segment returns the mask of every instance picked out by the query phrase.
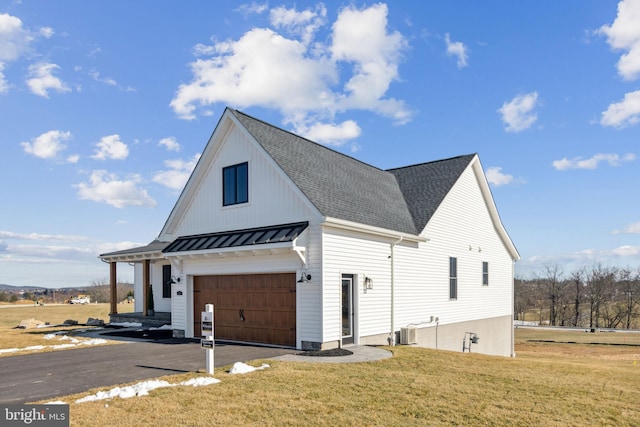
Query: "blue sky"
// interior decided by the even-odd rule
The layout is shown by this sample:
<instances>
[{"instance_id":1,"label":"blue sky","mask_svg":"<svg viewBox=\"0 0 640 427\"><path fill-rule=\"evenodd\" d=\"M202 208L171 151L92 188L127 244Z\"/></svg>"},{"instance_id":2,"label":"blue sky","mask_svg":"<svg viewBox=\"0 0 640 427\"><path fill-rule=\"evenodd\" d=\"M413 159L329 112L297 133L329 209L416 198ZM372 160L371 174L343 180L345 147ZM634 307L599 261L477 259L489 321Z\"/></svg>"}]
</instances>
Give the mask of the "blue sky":
<instances>
[{"instance_id":1,"label":"blue sky","mask_svg":"<svg viewBox=\"0 0 640 427\"><path fill-rule=\"evenodd\" d=\"M560 2L447 1L375 3L334 1L282 3L219 1L164 2L150 1L0 1L0 133L1 137L0 284L56 286L83 286L108 278L108 266L98 260L97 254L149 243L157 236L226 105L322 143L383 169L478 152L501 216L523 259L516 264L517 276L528 277L556 264L566 273L596 264L640 268L640 214L638 150L640 135L640 0L608 1L568 0ZM132 270L121 266L119 279L132 281Z\"/></svg>"}]
</instances>

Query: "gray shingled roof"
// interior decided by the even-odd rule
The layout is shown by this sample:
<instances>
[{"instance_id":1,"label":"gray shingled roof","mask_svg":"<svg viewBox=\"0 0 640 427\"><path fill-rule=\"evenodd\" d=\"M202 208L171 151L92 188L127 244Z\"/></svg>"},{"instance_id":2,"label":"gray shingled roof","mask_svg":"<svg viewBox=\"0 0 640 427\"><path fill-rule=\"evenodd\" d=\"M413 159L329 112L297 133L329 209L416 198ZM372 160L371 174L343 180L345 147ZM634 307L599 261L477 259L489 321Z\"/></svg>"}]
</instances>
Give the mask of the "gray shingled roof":
<instances>
[{"instance_id":1,"label":"gray shingled roof","mask_svg":"<svg viewBox=\"0 0 640 427\"><path fill-rule=\"evenodd\" d=\"M386 171L377 168L254 118L236 110L229 109L240 122L324 216L331 217L416 235L422 231L430 218L474 155L465 156Z\"/></svg>"},{"instance_id":2,"label":"gray shingled roof","mask_svg":"<svg viewBox=\"0 0 640 427\"><path fill-rule=\"evenodd\" d=\"M395 177L391 174L355 159L246 115L236 110L230 110L234 115L280 167L324 216L336 218L416 235L416 229Z\"/></svg>"},{"instance_id":3,"label":"gray shingled roof","mask_svg":"<svg viewBox=\"0 0 640 427\"><path fill-rule=\"evenodd\" d=\"M138 254L154 252L160 252L172 242L163 242L155 240L147 245L139 247L136 247L124 250L116 251L108 253L100 254L99 257L112 257L117 256Z\"/></svg>"},{"instance_id":4,"label":"gray shingled roof","mask_svg":"<svg viewBox=\"0 0 640 427\"><path fill-rule=\"evenodd\" d=\"M471 154L448 159L388 170L388 172L392 173L396 178L406 201L415 225L418 230L422 231L430 219L462 173L476 154Z\"/></svg>"},{"instance_id":5,"label":"gray shingled roof","mask_svg":"<svg viewBox=\"0 0 640 427\"><path fill-rule=\"evenodd\" d=\"M398 168L385 171L237 111L229 108L231 112L318 210L325 216L415 235L419 234L472 159L474 154ZM99 255L108 257L162 251L172 242L160 242L156 240L146 246Z\"/></svg>"}]
</instances>

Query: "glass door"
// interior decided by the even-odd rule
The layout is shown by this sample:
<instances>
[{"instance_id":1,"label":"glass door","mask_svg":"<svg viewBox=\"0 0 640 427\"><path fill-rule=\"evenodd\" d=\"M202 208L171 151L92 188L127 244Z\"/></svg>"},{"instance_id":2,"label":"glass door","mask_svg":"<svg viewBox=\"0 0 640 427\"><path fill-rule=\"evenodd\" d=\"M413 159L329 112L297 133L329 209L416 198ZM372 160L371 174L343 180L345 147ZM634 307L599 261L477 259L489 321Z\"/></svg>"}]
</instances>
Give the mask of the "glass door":
<instances>
[{"instance_id":1,"label":"glass door","mask_svg":"<svg viewBox=\"0 0 640 427\"><path fill-rule=\"evenodd\" d=\"M352 344L354 341L353 332L354 334L353 295L353 275L346 275L342 275L341 293L342 307L342 344Z\"/></svg>"}]
</instances>

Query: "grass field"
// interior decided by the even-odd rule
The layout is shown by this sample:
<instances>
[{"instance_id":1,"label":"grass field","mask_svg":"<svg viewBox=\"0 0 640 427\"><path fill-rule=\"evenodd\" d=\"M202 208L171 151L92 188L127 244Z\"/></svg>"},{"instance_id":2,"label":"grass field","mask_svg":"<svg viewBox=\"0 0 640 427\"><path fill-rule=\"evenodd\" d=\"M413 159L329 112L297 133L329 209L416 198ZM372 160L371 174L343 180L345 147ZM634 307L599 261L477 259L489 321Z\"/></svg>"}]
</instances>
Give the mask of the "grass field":
<instances>
[{"instance_id":1,"label":"grass field","mask_svg":"<svg viewBox=\"0 0 640 427\"><path fill-rule=\"evenodd\" d=\"M430 426L435 425L550 426L636 426L640 417L640 346L640 335L595 334L517 329L517 358L490 357L478 354L447 352L403 346L389 348L394 354L393 358L376 362L353 364L322 364L270 361L256 361L251 364L269 363L271 368L245 375L229 375L227 367L216 370L215 375L222 383L200 388L176 387L153 390L149 396L127 399L116 399L74 404L76 399L98 391L60 398L71 405L71 426L103 426L322 425ZM169 382L176 383L202 374L193 373L164 377ZM583 339L601 344L565 344L569 341L577 342ZM628 340L625 346L602 345L615 342ZM564 343L533 342L529 340L560 341Z\"/></svg>"},{"instance_id":2,"label":"grass field","mask_svg":"<svg viewBox=\"0 0 640 427\"><path fill-rule=\"evenodd\" d=\"M90 317L101 319L108 323L110 304L95 304L77 305L67 304L36 306L32 304L2 304L0 308L0 350L16 348L20 349L43 345L47 347L43 349L6 353L0 352L0 357L5 357L37 351L55 351L51 346L52 342L42 339L46 335L55 332L66 332L72 334L74 330L87 328L85 326L71 327L67 326L61 327L49 327L29 329L15 329L22 320L34 319L54 325L61 324L66 320L75 320L83 325ZM133 304L122 304L117 308L122 312L133 311ZM116 341L109 341L110 344Z\"/></svg>"}]
</instances>

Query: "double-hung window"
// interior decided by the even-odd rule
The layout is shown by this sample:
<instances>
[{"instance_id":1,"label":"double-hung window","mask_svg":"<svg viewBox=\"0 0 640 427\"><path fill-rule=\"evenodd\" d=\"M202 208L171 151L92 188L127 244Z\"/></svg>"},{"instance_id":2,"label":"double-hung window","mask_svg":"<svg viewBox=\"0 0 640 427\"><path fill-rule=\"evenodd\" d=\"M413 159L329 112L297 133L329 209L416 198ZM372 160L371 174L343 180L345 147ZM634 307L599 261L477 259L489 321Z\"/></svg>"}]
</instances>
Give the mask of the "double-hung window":
<instances>
[{"instance_id":1,"label":"double-hung window","mask_svg":"<svg viewBox=\"0 0 640 427\"><path fill-rule=\"evenodd\" d=\"M484 286L488 286L489 284L489 263L487 262L482 262L482 285Z\"/></svg>"},{"instance_id":2,"label":"double-hung window","mask_svg":"<svg viewBox=\"0 0 640 427\"><path fill-rule=\"evenodd\" d=\"M450 299L457 299L457 258L453 257L449 257L449 283Z\"/></svg>"},{"instance_id":3,"label":"double-hung window","mask_svg":"<svg viewBox=\"0 0 640 427\"><path fill-rule=\"evenodd\" d=\"M162 287L163 298L170 298L171 296L171 265L163 265L162 268L162 279L163 289Z\"/></svg>"},{"instance_id":4,"label":"double-hung window","mask_svg":"<svg viewBox=\"0 0 640 427\"><path fill-rule=\"evenodd\" d=\"M244 203L248 203L248 162L243 163L223 168L223 206L227 206Z\"/></svg>"}]
</instances>

